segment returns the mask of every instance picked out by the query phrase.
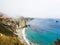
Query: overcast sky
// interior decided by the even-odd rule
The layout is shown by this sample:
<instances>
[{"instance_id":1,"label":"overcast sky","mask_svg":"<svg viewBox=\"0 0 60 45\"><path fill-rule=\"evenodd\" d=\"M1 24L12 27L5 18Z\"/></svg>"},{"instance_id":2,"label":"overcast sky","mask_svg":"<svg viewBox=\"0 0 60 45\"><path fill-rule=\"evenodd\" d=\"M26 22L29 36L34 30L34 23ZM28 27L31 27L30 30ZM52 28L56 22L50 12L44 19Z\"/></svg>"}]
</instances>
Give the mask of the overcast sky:
<instances>
[{"instance_id":1,"label":"overcast sky","mask_svg":"<svg viewBox=\"0 0 60 45\"><path fill-rule=\"evenodd\" d=\"M16 17L21 16L30 17L43 18L60 18L60 0L0 0L0 12L2 12L9 15L9 16Z\"/></svg>"}]
</instances>

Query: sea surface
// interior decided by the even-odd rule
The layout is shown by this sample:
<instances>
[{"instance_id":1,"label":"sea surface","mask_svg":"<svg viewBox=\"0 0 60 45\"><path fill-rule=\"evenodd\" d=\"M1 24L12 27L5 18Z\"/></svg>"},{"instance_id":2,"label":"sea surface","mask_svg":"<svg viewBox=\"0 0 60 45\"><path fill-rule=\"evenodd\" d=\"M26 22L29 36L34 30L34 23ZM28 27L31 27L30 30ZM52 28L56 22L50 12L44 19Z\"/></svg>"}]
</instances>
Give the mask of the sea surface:
<instances>
[{"instance_id":1,"label":"sea surface","mask_svg":"<svg viewBox=\"0 0 60 45\"><path fill-rule=\"evenodd\" d=\"M60 19L35 19L27 23L27 24L31 26L27 27L25 33L26 31L26 35L27 39L34 43L37 43L39 45L50 45L54 44L57 39L60 39Z\"/></svg>"}]
</instances>

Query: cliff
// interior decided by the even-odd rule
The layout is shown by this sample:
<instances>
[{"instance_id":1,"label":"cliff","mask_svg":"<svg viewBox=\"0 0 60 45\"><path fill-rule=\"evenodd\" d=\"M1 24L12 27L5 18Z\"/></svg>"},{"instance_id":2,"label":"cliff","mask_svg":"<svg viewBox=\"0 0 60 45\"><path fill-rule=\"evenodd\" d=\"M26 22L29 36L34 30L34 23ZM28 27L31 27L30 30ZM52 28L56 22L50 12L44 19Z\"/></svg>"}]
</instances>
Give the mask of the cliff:
<instances>
[{"instance_id":1,"label":"cliff","mask_svg":"<svg viewBox=\"0 0 60 45\"><path fill-rule=\"evenodd\" d=\"M23 29L23 28L26 24L27 21L32 20L32 18L18 17L20 18L16 19L10 18L4 15L0 15L0 45L26 45L26 44L23 38L22 37L22 35L20 35L21 38L19 39L18 40L18 35L14 34L16 33L16 30L18 27L20 31L19 35L21 33L21 29Z\"/></svg>"}]
</instances>

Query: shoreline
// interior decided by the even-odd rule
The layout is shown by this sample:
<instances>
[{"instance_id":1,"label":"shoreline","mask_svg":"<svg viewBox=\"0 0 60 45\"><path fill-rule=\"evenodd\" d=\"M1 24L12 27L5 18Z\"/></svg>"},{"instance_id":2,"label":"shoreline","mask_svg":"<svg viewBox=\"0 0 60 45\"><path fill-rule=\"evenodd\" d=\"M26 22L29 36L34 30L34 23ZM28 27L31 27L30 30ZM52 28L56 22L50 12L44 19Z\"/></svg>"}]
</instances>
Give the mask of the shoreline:
<instances>
[{"instance_id":1,"label":"shoreline","mask_svg":"<svg viewBox=\"0 0 60 45\"><path fill-rule=\"evenodd\" d=\"M26 37L25 29L26 29L25 27L22 31L22 36L24 40L27 44L28 45L38 45L38 44L30 42L29 41Z\"/></svg>"},{"instance_id":2,"label":"shoreline","mask_svg":"<svg viewBox=\"0 0 60 45\"><path fill-rule=\"evenodd\" d=\"M17 31L18 39L27 45L31 45L29 41L26 37L25 29L27 28L22 28L24 29L17 29Z\"/></svg>"},{"instance_id":3,"label":"shoreline","mask_svg":"<svg viewBox=\"0 0 60 45\"><path fill-rule=\"evenodd\" d=\"M38 44L30 42L26 37L26 32L25 34L26 29L25 31L26 28L22 28L24 29L18 29L17 33L18 37L18 39L24 43L26 44L24 45L38 45Z\"/></svg>"},{"instance_id":4,"label":"shoreline","mask_svg":"<svg viewBox=\"0 0 60 45\"><path fill-rule=\"evenodd\" d=\"M25 28L23 28L22 33L22 34L24 41L28 44L26 45L31 45L29 41L26 37Z\"/></svg>"}]
</instances>

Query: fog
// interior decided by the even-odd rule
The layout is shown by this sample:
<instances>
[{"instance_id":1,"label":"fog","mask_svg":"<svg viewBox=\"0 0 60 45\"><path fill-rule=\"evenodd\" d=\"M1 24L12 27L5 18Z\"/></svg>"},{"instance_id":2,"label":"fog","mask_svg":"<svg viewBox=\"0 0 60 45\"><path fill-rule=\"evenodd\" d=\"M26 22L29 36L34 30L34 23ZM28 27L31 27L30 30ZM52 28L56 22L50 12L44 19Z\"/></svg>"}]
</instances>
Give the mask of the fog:
<instances>
[{"instance_id":1,"label":"fog","mask_svg":"<svg viewBox=\"0 0 60 45\"><path fill-rule=\"evenodd\" d=\"M0 12L2 12L12 17L16 17L23 16L28 17L41 18L60 18L60 0L0 0Z\"/></svg>"}]
</instances>

